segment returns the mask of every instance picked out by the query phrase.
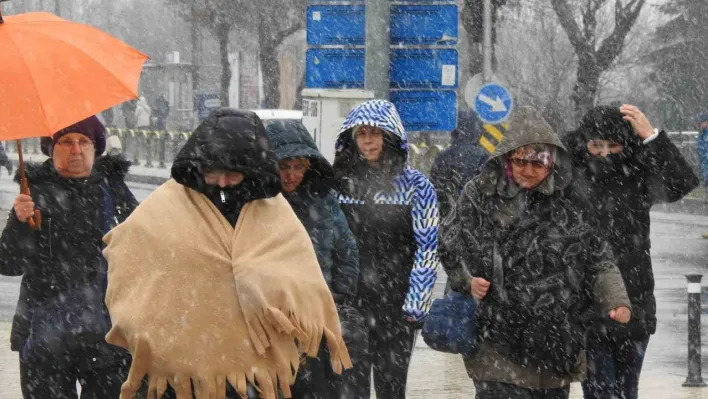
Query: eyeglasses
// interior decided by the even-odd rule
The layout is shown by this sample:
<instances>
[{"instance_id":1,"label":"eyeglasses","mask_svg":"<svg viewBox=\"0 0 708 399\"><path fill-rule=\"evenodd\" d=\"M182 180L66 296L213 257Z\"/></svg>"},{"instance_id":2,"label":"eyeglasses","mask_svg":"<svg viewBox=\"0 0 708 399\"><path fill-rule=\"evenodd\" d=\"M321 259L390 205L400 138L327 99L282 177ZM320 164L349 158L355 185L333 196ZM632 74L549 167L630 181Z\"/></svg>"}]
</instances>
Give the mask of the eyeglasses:
<instances>
[{"instance_id":1,"label":"eyeglasses","mask_svg":"<svg viewBox=\"0 0 708 399\"><path fill-rule=\"evenodd\" d=\"M63 149L70 150L73 148L75 144L78 144L79 148L83 151L91 149L94 147L94 143L89 139L82 139L77 140L67 139L61 139L55 144Z\"/></svg>"},{"instance_id":2,"label":"eyeglasses","mask_svg":"<svg viewBox=\"0 0 708 399\"><path fill-rule=\"evenodd\" d=\"M529 160L518 158L511 158L510 161L512 164L514 166L521 169L526 167L527 165L531 165L534 170L539 170L547 168L543 161L537 160Z\"/></svg>"}]
</instances>

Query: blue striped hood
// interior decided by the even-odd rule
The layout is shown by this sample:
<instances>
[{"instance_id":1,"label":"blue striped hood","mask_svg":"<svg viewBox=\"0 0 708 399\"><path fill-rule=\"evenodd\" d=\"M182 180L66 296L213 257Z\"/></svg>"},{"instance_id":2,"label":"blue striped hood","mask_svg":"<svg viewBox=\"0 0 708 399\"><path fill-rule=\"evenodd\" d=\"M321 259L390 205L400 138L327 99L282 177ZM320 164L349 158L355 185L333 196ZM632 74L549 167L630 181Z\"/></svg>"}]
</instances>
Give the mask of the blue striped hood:
<instances>
[{"instance_id":1,"label":"blue striped hood","mask_svg":"<svg viewBox=\"0 0 708 399\"><path fill-rule=\"evenodd\" d=\"M408 140L406 132L399 114L394 104L386 100L375 99L367 101L359 105L352 110L347 117L340 131L336 146L336 152L339 153L349 149L353 145L352 134L353 129L359 126L370 126L379 128L391 134L395 139L396 149L402 152L407 161L408 155Z\"/></svg>"}]
</instances>

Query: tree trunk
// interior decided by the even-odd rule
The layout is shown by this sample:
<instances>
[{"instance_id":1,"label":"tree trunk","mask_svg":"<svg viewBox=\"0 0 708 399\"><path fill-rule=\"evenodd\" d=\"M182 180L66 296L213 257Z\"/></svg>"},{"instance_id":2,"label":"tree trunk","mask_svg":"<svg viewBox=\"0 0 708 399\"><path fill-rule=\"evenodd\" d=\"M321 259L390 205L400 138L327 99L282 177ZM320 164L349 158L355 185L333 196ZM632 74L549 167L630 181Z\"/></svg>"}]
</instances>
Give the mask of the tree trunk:
<instances>
[{"instance_id":1,"label":"tree trunk","mask_svg":"<svg viewBox=\"0 0 708 399\"><path fill-rule=\"evenodd\" d=\"M193 102L193 109L195 113L198 112L198 99L200 83L200 58L201 56L199 48L199 31L197 23L194 3L192 3L191 14L192 19L191 22L191 45L192 67L192 80Z\"/></svg>"},{"instance_id":2,"label":"tree trunk","mask_svg":"<svg viewBox=\"0 0 708 399\"><path fill-rule=\"evenodd\" d=\"M280 104L280 68L277 51L275 46L266 46L262 43L259 55L261 68L263 76L265 102L264 107L270 109L277 109Z\"/></svg>"},{"instance_id":3,"label":"tree trunk","mask_svg":"<svg viewBox=\"0 0 708 399\"><path fill-rule=\"evenodd\" d=\"M231 67L228 56L229 27L226 24L218 26L217 33L219 44L221 65L222 67L220 97L222 107L229 107L229 95L230 83L232 75L231 71Z\"/></svg>"},{"instance_id":4,"label":"tree trunk","mask_svg":"<svg viewBox=\"0 0 708 399\"><path fill-rule=\"evenodd\" d=\"M571 98L574 104L575 120L578 121L585 115L585 113L594 107L596 95L598 90L601 72L598 67L593 55L579 56L577 79Z\"/></svg>"}]
</instances>

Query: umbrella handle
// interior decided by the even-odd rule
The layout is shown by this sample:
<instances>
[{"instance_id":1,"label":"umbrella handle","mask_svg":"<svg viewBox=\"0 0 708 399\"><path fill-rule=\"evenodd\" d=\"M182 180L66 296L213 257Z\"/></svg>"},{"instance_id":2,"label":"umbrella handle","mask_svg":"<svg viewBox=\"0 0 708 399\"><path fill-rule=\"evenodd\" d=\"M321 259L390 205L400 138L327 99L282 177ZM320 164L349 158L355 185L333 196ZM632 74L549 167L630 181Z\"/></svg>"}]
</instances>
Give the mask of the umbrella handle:
<instances>
[{"instance_id":1,"label":"umbrella handle","mask_svg":"<svg viewBox=\"0 0 708 399\"><path fill-rule=\"evenodd\" d=\"M17 140L18 157L19 163L20 178L21 194L30 196L30 192L27 180L25 175L25 171L22 148L21 140ZM42 219L41 218L41 213L39 210L35 210L32 216L26 220L26 221L32 230L36 230L40 228Z\"/></svg>"},{"instance_id":2,"label":"umbrella handle","mask_svg":"<svg viewBox=\"0 0 708 399\"><path fill-rule=\"evenodd\" d=\"M31 217L26 220L29 226L33 230L37 230L40 228L42 220L40 210L36 209ZM26 179L23 175L21 178L21 193L26 195L30 195L28 184Z\"/></svg>"}]
</instances>

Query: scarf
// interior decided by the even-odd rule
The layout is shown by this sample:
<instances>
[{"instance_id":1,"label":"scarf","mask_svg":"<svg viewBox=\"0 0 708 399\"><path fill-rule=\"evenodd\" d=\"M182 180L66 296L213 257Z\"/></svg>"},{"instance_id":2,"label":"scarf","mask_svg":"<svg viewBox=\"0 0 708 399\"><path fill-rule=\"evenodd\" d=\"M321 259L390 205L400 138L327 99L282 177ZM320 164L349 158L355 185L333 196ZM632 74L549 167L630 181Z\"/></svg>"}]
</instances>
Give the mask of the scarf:
<instances>
[{"instance_id":1,"label":"scarf","mask_svg":"<svg viewBox=\"0 0 708 399\"><path fill-rule=\"evenodd\" d=\"M175 389L178 399L191 399L193 382L197 399L223 396L227 381L245 398L248 383L258 386L265 399L275 399L279 388L287 398L298 368L300 351L312 357L317 355L321 339L325 337L331 353L332 366L337 373L352 365L342 337L335 304L320 270L309 236L282 195L245 204L234 229L205 195L170 180L148 197L125 222L110 232L104 239L107 245L104 254L109 263L106 303L111 316L113 326L106 339L109 343L128 349L133 358L129 376L122 389L121 399L133 398L145 375L149 376L149 392L161 395L169 384Z\"/></svg>"}]
</instances>

